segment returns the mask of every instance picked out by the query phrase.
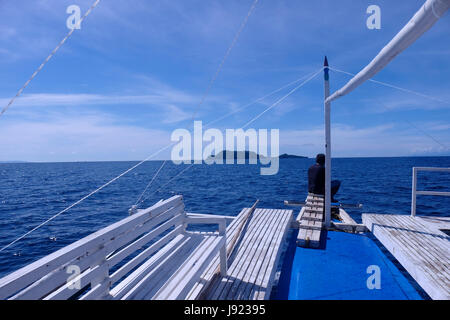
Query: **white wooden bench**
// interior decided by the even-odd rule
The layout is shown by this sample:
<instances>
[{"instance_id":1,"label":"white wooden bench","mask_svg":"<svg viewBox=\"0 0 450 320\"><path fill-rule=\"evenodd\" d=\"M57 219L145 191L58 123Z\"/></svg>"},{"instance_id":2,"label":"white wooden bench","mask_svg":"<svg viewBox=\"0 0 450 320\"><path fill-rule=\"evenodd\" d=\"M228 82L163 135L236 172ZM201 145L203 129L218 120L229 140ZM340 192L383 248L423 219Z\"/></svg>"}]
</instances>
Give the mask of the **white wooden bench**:
<instances>
[{"instance_id":1,"label":"white wooden bench","mask_svg":"<svg viewBox=\"0 0 450 320\"><path fill-rule=\"evenodd\" d=\"M321 231L323 227L324 213L324 196L315 194L309 193L307 197L305 206L301 210L296 220L298 221L299 230L297 238L297 243L299 246L306 247L318 248L320 244Z\"/></svg>"},{"instance_id":2,"label":"white wooden bench","mask_svg":"<svg viewBox=\"0 0 450 320\"><path fill-rule=\"evenodd\" d=\"M0 279L0 299L67 299L71 298L86 299L184 299L213 259L218 256L221 274L226 275L227 268L226 253L226 225L225 218L210 216L191 217L185 214L182 196L174 196L111 225L53 253ZM186 230L189 224L219 224L219 232L203 233L193 233Z\"/></svg>"},{"instance_id":3,"label":"white wooden bench","mask_svg":"<svg viewBox=\"0 0 450 320\"><path fill-rule=\"evenodd\" d=\"M207 300L269 300L277 270L287 235L293 219L293 211L276 209L256 209L249 219L245 231L234 248L229 260L229 267L227 275L214 278L208 270L202 277L205 281L210 281L209 285L203 291L199 298ZM230 234L235 233L238 225L248 209L244 209L228 227L227 234L230 240ZM199 287L194 287L193 294L202 289L200 282ZM210 270L217 268L217 261L216 265L212 264ZM189 300L198 296L188 296Z\"/></svg>"}]
</instances>

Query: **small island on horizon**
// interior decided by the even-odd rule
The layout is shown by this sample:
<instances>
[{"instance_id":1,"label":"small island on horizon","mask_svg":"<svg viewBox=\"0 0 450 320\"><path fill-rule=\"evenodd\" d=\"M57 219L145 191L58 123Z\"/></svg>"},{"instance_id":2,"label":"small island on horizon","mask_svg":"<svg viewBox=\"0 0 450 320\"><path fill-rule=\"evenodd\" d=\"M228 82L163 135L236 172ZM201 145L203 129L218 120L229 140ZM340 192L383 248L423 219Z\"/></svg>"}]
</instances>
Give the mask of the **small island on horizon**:
<instances>
[{"instance_id":1,"label":"small island on horizon","mask_svg":"<svg viewBox=\"0 0 450 320\"><path fill-rule=\"evenodd\" d=\"M230 151L224 150L220 152L215 156L211 155L207 158L210 159L221 158L225 161L227 152L233 153L233 158L234 160L241 159L249 160L251 158L250 157L258 159L263 158L267 158L264 156L247 150L245 151ZM309 157L304 156L292 155L285 153L281 155L280 154L279 159L306 159Z\"/></svg>"},{"instance_id":2,"label":"small island on horizon","mask_svg":"<svg viewBox=\"0 0 450 320\"><path fill-rule=\"evenodd\" d=\"M307 158L309 157L305 156L292 155L290 154L285 153L281 155L280 154L279 159L309 159Z\"/></svg>"}]
</instances>

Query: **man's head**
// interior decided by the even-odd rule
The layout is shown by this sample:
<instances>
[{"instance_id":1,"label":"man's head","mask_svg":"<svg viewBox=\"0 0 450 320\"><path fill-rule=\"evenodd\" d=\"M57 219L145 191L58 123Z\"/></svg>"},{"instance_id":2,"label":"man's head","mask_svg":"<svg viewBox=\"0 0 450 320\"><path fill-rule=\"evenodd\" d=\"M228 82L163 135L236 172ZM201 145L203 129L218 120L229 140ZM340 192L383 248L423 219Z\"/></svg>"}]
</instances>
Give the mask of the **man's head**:
<instances>
[{"instance_id":1,"label":"man's head","mask_svg":"<svg viewBox=\"0 0 450 320\"><path fill-rule=\"evenodd\" d=\"M316 157L316 162L321 165L324 165L325 163L325 155L323 154L318 154Z\"/></svg>"}]
</instances>

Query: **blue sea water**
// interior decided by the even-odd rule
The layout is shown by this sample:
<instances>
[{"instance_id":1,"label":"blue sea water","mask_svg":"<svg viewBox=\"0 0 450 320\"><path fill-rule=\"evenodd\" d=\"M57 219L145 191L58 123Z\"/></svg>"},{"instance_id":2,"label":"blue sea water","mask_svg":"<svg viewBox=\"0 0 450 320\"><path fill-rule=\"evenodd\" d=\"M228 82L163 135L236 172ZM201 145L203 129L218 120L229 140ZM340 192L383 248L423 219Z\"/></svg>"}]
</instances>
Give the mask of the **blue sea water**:
<instances>
[{"instance_id":1,"label":"blue sea water","mask_svg":"<svg viewBox=\"0 0 450 320\"><path fill-rule=\"evenodd\" d=\"M147 192L142 207L149 206L159 200L177 194L183 194L187 211L194 212L237 215L242 208L251 206L256 199L260 200L259 207L284 208L283 200L304 200L307 193L307 169L314 161L310 159L282 159L278 175L261 176L259 165L195 165L159 191L155 191L184 169L185 165L178 166L168 162ZM79 162L75 163L20 163L0 164L0 249L4 246L132 166L137 162ZM158 160L145 163L101 191L0 253L0 277L15 270L110 224L128 216L128 210L136 201L162 163ZM337 197L342 203L362 203L365 207L359 211L348 210L355 220L361 221L360 216L362 212L401 214L409 214L411 203L411 179L413 166L450 167L450 157L407 157L403 158L333 158L333 177L343 182ZM417 211L419 215L450 216L450 197L418 196ZM425 172L418 175L418 190L450 191L450 173Z\"/></svg>"}]
</instances>

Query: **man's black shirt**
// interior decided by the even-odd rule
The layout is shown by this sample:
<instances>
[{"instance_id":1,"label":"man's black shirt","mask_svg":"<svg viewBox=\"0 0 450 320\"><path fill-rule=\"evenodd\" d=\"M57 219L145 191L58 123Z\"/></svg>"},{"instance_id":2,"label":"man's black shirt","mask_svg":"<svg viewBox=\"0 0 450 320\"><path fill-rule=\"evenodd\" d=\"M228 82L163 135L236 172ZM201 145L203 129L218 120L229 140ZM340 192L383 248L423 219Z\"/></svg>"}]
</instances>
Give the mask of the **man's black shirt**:
<instances>
[{"instance_id":1,"label":"man's black shirt","mask_svg":"<svg viewBox=\"0 0 450 320\"><path fill-rule=\"evenodd\" d=\"M313 165L308 169L308 193L321 194L321 195L325 194L325 168L324 166L317 163Z\"/></svg>"}]
</instances>

